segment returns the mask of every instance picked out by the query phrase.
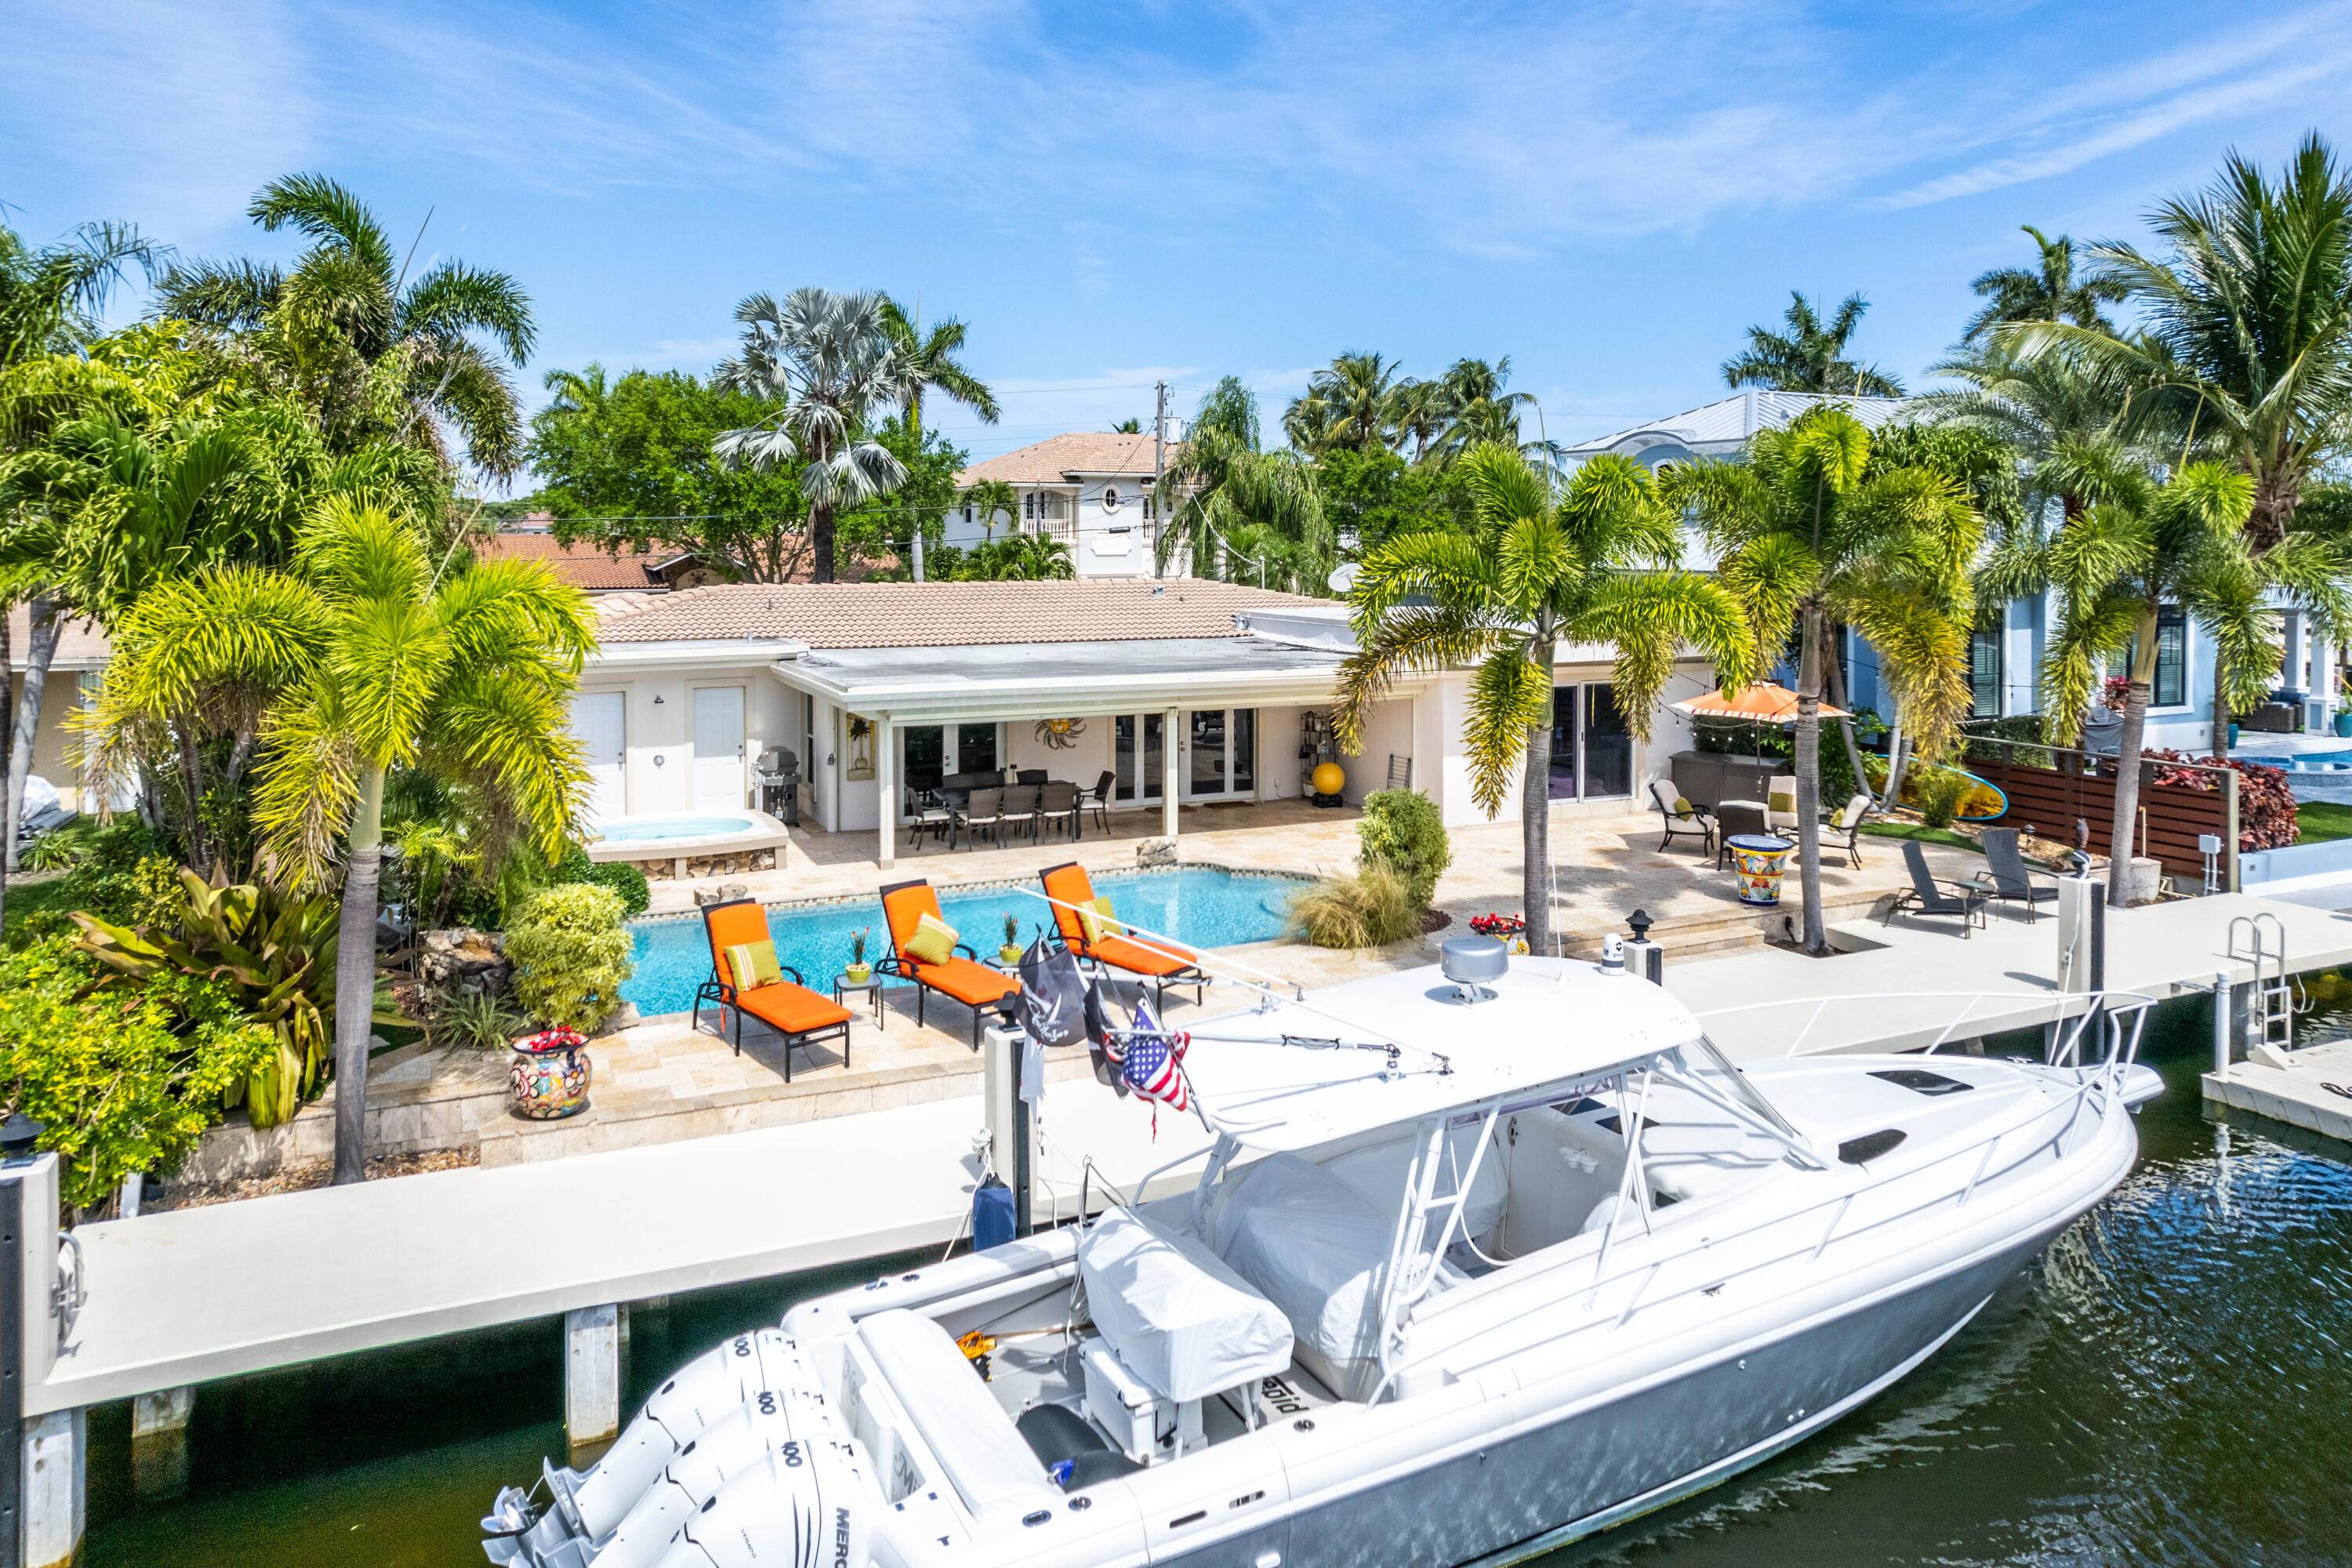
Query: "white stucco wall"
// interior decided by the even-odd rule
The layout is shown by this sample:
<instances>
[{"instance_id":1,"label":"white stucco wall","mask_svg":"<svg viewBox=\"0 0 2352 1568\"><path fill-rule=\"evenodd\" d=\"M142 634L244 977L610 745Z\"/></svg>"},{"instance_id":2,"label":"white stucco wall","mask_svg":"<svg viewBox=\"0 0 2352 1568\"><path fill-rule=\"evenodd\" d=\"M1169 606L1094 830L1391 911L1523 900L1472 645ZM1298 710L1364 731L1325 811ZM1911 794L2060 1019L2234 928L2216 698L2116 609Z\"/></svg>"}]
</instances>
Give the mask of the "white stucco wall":
<instances>
[{"instance_id":1,"label":"white stucco wall","mask_svg":"<svg viewBox=\"0 0 2352 1568\"><path fill-rule=\"evenodd\" d=\"M694 808L693 693L698 689L735 687L744 690L744 786L740 805L751 804L751 771L761 751L772 744L802 749L792 697L765 665L693 669L616 671L592 665L583 676L579 694L616 692L624 696L625 811L634 816L687 813Z\"/></svg>"}]
</instances>

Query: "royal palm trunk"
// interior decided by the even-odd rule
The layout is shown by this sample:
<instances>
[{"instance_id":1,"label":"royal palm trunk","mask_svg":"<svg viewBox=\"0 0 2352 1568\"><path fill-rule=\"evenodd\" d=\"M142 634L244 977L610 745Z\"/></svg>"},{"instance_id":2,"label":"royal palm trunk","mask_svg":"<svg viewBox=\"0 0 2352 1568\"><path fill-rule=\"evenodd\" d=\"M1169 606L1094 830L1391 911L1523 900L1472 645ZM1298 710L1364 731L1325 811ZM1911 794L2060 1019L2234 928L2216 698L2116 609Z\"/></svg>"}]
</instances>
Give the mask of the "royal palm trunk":
<instances>
[{"instance_id":1,"label":"royal palm trunk","mask_svg":"<svg viewBox=\"0 0 2352 1568\"><path fill-rule=\"evenodd\" d=\"M1523 902L1527 943L1530 953L1549 955L1552 951L1549 839L1550 731L1548 725L1529 727L1522 793L1523 862Z\"/></svg>"},{"instance_id":2,"label":"royal palm trunk","mask_svg":"<svg viewBox=\"0 0 2352 1568\"><path fill-rule=\"evenodd\" d=\"M2115 908L2127 904L2131 862L2135 850L2145 728L2155 661L2158 606L2153 599L2142 607L2117 752L2111 831L2108 903Z\"/></svg>"},{"instance_id":3,"label":"royal palm trunk","mask_svg":"<svg viewBox=\"0 0 2352 1568\"><path fill-rule=\"evenodd\" d=\"M371 767L362 773L351 834L341 910L337 952L334 1042L336 1087L334 1181L338 1185L364 1179L366 1087L374 985L375 930L380 880L383 771Z\"/></svg>"}]
</instances>

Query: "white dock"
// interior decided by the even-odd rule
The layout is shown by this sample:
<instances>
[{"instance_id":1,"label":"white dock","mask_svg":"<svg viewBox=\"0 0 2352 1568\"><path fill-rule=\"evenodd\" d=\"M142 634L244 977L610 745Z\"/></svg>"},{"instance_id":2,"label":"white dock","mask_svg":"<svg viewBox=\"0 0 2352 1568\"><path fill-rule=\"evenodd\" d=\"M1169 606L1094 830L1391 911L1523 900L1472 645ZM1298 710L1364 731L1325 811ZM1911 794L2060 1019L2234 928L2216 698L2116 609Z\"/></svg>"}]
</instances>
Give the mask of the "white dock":
<instances>
[{"instance_id":1,"label":"white dock","mask_svg":"<svg viewBox=\"0 0 2352 1568\"><path fill-rule=\"evenodd\" d=\"M977 1170L970 1150L985 1115L974 1097L762 1130L497 1169L464 1169L254 1199L79 1227L89 1292L68 1354L26 1393L27 1414L73 1408L392 1344L684 1290L766 1278L947 1243L964 1222ZM1967 1032L2027 1026L2050 1017L2056 924L2000 912L1966 942L1945 924L1855 922L1841 938L1885 944L1822 961L1775 949L1668 967L1667 986L1701 1014L1759 1000L1927 990L1988 994ZM2108 986L2166 997L2230 970L2223 936L2231 916L2265 909L2281 916L2294 968L2352 963L2352 916L2231 895L2108 913ZM1162 1112L1159 1144L1149 1142L1149 1110L1080 1079L1054 1085L1045 1100L1046 1176L1070 1201L1084 1155L1122 1185L1204 1140L1196 1123ZM1801 1044L1804 1052L1918 1048L1948 1024L1958 999L1901 1009L1878 1001L1826 1006ZM1808 1009L1780 1007L1710 1018L1710 1030L1734 1057L1785 1054Z\"/></svg>"},{"instance_id":2,"label":"white dock","mask_svg":"<svg viewBox=\"0 0 2352 1568\"><path fill-rule=\"evenodd\" d=\"M2334 1041L2288 1051L2284 1068L2256 1058L2234 1062L2227 1069L2202 1076L2204 1098L2336 1139L2352 1142L2352 1098L2326 1088L2331 1083L2352 1090L2352 1041Z\"/></svg>"}]
</instances>

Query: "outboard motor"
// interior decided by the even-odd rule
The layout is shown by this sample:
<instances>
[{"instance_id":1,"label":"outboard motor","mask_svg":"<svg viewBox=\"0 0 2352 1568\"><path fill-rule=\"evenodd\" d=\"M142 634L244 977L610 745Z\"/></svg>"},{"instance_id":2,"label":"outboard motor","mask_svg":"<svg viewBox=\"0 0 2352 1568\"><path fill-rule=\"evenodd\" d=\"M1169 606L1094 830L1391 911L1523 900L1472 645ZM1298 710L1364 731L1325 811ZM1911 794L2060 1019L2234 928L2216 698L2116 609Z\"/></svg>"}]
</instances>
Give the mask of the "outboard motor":
<instances>
[{"instance_id":1,"label":"outboard motor","mask_svg":"<svg viewBox=\"0 0 2352 1568\"><path fill-rule=\"evenodd\" d=\"M868 1568L875 1561L875 1538L882 1494L873 1481L864 1453L854 1443L829 1441L787 1445L731 1481L691 1517L654 1568Z\"/></svg>"},{"instance_id":2,"label":"outboard motor","mask_svg":"<svg viewBox=\"0 0 2352 1568\"><path fill-rule=\"evenodd\" d=\"M708 1428L766 1394L799 1394L794 1415L819 1430L831 1425L821 1380L794 1341L780 1329L765 1329L731 1338L688 1364L663 1384L600 1460L584 1472L546 1464L541 1483L550 1495L542 1506L520 1488L503 1488L483 1522L486 1554L491 1563L531 1568L583 1568L670 1464Z\"/></svg>"},{"instance_id":3,"label":"outboard motor","mask_svg":"<svg viewBox=\"0 0 2352 1568\"><path fill-rule=\"evenodd\" d=\"M712 1424L684 1447L589 1560L588 1568L652 1568L668 1550L681 1529L731 1482L766 1464L772 1458L804 1452L830 1441L831 1416L821 1400L802 1390L761 1392L754 1400Z\"/></svg>"}]
</instances>

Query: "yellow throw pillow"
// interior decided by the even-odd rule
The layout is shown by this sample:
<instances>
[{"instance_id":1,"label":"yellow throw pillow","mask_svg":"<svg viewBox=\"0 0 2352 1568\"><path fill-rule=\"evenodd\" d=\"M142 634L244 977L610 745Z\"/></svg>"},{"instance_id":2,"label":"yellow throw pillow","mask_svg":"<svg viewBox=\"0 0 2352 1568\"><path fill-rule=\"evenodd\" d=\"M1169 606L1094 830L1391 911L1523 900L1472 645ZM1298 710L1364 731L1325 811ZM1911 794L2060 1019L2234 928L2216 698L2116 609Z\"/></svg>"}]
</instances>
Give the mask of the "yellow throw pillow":
<instances>
[{"instance_id":1,"label":"yellow throw pillow","mask_svg":"<svg viewBox=\"0 0 2352 1568\"><path fill-rule=\"evenodd\" d=\"M754 942L732 945L725 949L734 986L737 990L747 991L781 982L782 975L772 941L763 940Z\"/></svg>"},{"instance_id":2,"label":"yellow throw pillow","mask_svg":"<svg viewBox=\"0 0 2352 1568\"><path fill-rule=\"evenodd\" d=\"M1775 814L1787 815L1795 813L1796 808L1796 797L1792 793L1774 792L1769 796L1768 808Z\"/></svg>"},{"instance_id":3,"label":"yellow throw pillow","mask_svg":"<svg viewBox=\"0 0 2352 1568\"><path fill-rule=\"evenodd\" d=\"M1077 912L1086 942L1090 946L1099 942L1105 935L1123 935L1127 928L1115 918L1111 901L1107 895L1098 895L1086 904L1078 907Z\"/></svg>"},{"instance_id":4,"label":"yellow throw pillow","mask_svg":"<svg viewBox=\"0 0 2352 1568\"><path fill-rule=\"evenodd\" d=\"M1691 814L1696 809L1693 804L1687 797L1677 795L1673 804L1673 810L1679 815Z\"/></svg>"},{"instance_id":5,"label":"yellow throw pillow","mask_svg":"<svg viewBox=\"0 0 2352 1568\"><path fill-rule=\"evenodd\" d=\"M915 931L908 938L903 947L904 953L920 963L938 964L948 963L953 956L959 935L956 930L928 912L919 917Z\"/></svg>"}]
</instances>

